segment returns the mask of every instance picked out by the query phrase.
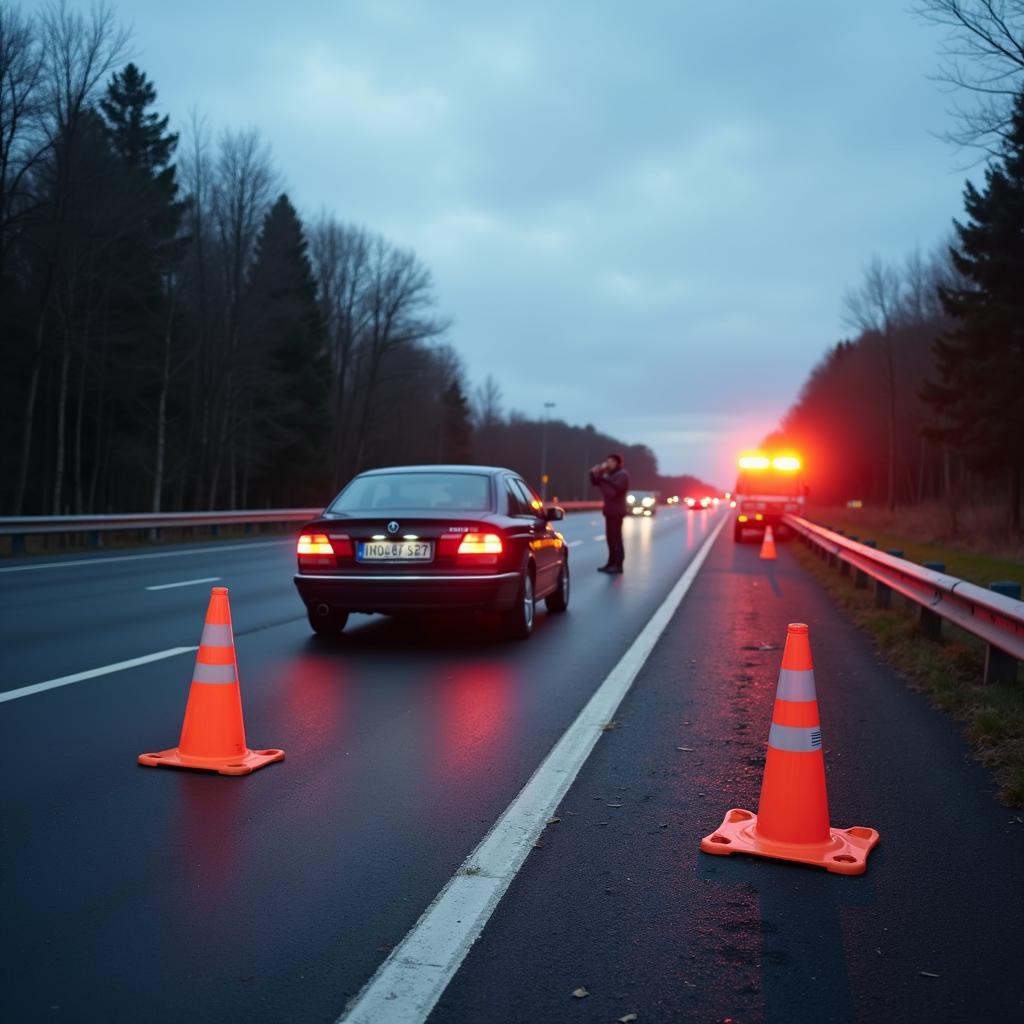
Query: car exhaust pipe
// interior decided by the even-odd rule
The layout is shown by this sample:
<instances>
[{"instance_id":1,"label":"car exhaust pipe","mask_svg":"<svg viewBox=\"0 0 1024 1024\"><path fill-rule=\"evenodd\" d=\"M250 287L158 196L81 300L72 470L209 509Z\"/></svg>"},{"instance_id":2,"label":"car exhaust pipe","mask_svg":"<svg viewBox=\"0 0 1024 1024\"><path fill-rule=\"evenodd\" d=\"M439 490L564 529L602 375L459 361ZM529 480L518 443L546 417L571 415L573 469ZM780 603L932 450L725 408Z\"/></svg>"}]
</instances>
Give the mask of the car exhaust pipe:
<instances>
[{"instance_id":1,"label":"car exhaust pipe","mask_svg":"<svg viewBox=\"0 0 1024 1024\"><path fill-rule=\"evenodd\" d=\"M324 617L330 615L331 611L330 606L324 603L321 603L316 606L315 612L317 616Z\"/></svg>"}]
</instances>

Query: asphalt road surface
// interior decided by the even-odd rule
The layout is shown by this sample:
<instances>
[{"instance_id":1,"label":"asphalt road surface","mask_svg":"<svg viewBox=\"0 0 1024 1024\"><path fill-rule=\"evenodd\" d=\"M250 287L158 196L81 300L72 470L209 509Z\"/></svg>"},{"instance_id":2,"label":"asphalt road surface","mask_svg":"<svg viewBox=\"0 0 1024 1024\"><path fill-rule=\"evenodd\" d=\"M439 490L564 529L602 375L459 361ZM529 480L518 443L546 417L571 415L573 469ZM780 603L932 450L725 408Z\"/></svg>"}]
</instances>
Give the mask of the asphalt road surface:
<instances>
[{"instance_id":1,"label":"asphalt road surface","mask_svg":"<svg viewBox=\"0 0 1024 1024\"><path fill-rule=\"evenodd\" d=\"M74 558L0 563L0 756L4 769L0 879L4 916L0 1012L11 1021L335 1021L535 771L671 590L721 515L666 510L653 520L627 523L627 574L610 578L593 572L605 556L601 518L582 513L564 521L574 573L571 612L539 619L530 642L508 643L478 619L444 622L355 617L337 640L312 637L292 584L293 542L276 540ZM759 562L755 545L735 546L725 531L561 806L429 1018L436 1022L648 1021L955 1021L1023 1011L1018 928L1024 904L1024 825L996 802L989 777L968 762L957 730L882 666L783 547L775 565ZM874 826L883 838L859 879L741 857L711 858L696 849L730 806L755 807L785 624L810 622L834 824ZM287 759L242 779L136 766L136 754L176 744L192 666L198 640L210 585L230 587L249 745L284 747ZM158 659L81 678L85 673L155 655Z\"/></svg>"},{"instance_id":2,"label":"asphalt road surface","mask_svg":"<svg viewBox=\"0 0 1024 1024\"><path fill-rule=\"evenodd\" d=\"M293 540L277 540L3 563L0 567L2 690L10 692L197 644L210 585L229 586L249 745L284 747L288 759L241 779L136 766L136 754L176 744L194 657L189 651L0 702L0 756L5 767L2 854L4 1000L17 1020L177 1021L187 1013L200 1020L333 1021L512 799L658 606L704 537L715 517L668 510L651 520L627 523L628 571L621 579L594 572L606 555L601 517L579 513L563 523L574 573L571 609L567 616L538 615L537 630L528 643L503 642L485 621L419 622L357 616L338 640L313 637L293 586Z\"/></svg>"}]
</instances>

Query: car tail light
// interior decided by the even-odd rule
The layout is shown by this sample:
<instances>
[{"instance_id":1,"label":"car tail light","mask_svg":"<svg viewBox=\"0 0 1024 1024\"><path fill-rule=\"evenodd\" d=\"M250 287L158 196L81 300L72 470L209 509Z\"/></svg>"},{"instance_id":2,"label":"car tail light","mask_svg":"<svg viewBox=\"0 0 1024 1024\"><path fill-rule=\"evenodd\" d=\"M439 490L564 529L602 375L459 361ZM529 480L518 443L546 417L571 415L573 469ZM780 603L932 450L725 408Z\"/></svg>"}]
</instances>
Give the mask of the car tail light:
<instances>
[{"instance_id":1,"label":"car tail light","mask_svg":"<svg viewBox=\"0 0 1024 1024\"><path fill-rule=\"evenodd\" d=\"M300 564L304 567L315 566L336 567L337 558L350 558L354 556L354 550L352 542L346 534L328 535L321 533L300 534L297 545L297 553Z\"/></svg>"},{"instance_id":2,"label":"car tail light","mask_svg":"<svg viewBox=\"0 0 1024 1024\"><path fill-rule=\"evenodd\" d=\"M492 533L469 533L464 535L458 549L458 556L473 555L500 555L503 550L502 537Z\"/></svg>"},{"instance_id":3,"label":"car tail light","mask_svg":"<svg viewBox=\"0 0 1024 1024\"><path fill-rule=\"evenodd\" d=\"M334 550L329 539L325 533L301 534L297 545L297 552L299 556L333 555Z\"/></svg>"},{"instance_id":4,"label":"car tail light","mask_svg":"<svg viewBox=\"0 0 1024 1024\"><path fill-rule=\"evenodd\" d=\"M332 534L329 538L335 554L338 557L354 557L355 553L353 543L347 535L341 534Z\"/></svg>"}]
</instances>

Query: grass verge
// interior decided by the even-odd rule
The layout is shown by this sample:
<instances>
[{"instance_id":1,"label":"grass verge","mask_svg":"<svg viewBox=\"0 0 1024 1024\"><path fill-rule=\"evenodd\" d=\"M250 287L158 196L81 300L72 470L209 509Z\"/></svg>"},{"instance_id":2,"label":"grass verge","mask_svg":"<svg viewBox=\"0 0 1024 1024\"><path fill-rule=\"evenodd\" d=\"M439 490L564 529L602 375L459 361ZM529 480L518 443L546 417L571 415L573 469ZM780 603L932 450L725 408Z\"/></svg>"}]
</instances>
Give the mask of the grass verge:
<instances>
[{"instance_id":1,"label":"grass verge","mask_svg":"<svg viewBox=\"0 0 1024 1024\"><path fill-rule=\"evenodd\" d=\"M995 580L1013 580L1024 585L1024 553L981 533L958 540L941 535L941 531L930 528L926 516L913 516L910 511L890 517L875 510L854 510L830 508L815 508L808 511L808 519L858 537L861 541L875 540L880 550L900 549L904 551L904 557L915 562L935 561L945 563L947 573L986 587Z\"/></svg>"},{"instance_id":2,"label":"grass verge","mask_svg":"<svg viewBox=\"0 0 1024 1024\"><path fill-rule=\"evenodd\" d=\"M986 685L982 682L985 646L980 640L944 622L942 642L936 643L919 635L917 606L908 609L899 595L893 595L891 610L875 609L872 589L855 590L850 577L841 577L802 544L795 541L790 547L798 561L818 579L838 605L845 610L856 625L869 633L887 663L907 678L913 688L927 694L931 703L964 723L966 735L974 757L992 771L998 784L1000 799L1009 806L1024 807L1024 688L1019 681L1016 685Z\"/></svg>"}]
</instances>

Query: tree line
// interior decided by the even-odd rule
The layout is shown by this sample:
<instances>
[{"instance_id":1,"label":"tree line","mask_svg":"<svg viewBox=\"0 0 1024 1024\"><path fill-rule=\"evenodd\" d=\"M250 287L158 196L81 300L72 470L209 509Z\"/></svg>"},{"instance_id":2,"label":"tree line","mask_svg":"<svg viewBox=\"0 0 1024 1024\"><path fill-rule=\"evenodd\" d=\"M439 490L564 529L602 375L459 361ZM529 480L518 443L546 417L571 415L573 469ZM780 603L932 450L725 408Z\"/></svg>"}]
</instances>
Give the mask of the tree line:
<instances>
[{"instance_id":1,"label":"tree line","mask_svg":"<svg viewBox=\"0 0 1024 1024\"><path fill-rule=\"evenodd\" d=\"M858 498L888 507L939 499L947 504L955 530L959 507L980 497L1004 501L1009 535L1020 537L1024 474L1024 1L930 0L917 8L922 16L949 29L941 78L983 96L980 105L955 111L953 141L979 149L985 161L982 187L965 183L963 220L954 220L950 242L928 257L916 252L897 264L871 259L860 284L843 298L844 322L858 333L827 350L769 443L794 445L806 452L812 497L825 505Z\"/></svg>"},{"instance_id":2,"label":"tree line","mask_svg":"<svg viewBox=\"0 0 1024 1024\"><path fill-rule=\"evenodd\" d=\"M430 272L414 253L327 211L302 220L257 129L213 131L197 112L179 132L158 109L156 85L127 57L129 38L109 5L78 14L60 0L31 15L0 5L0 360L0 512L17 514L320 505L355 472L387 463L490 462L510 465L540 486L543 437L550 443L551 495L583 497L585 467L612 450L625 449L641 481L654 487L658 471L652 453L586 429L501 412L499 387L487 381L482 403L471 400L461 359L444 338L450 321L440 312Z\"/></svg>"}]
</instances>

